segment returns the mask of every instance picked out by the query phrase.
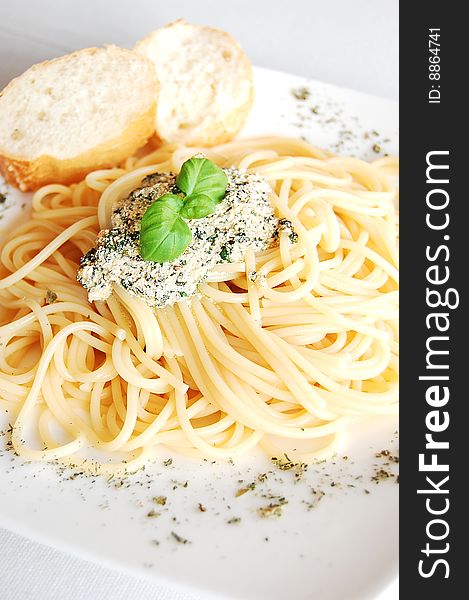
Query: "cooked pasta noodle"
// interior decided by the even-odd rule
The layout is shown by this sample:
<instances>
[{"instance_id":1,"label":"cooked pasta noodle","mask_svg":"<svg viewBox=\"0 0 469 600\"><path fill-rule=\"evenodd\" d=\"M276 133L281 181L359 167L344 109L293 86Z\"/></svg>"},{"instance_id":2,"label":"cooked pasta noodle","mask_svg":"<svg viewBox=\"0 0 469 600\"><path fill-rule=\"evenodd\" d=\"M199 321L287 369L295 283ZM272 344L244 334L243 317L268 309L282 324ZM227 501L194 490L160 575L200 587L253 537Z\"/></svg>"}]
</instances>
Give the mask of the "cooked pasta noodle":
<instances>
[{"instance_id":1,"label":"cooked pasta noodle","mask_svg":"<svg viewBox=\"0 0 469 600\"><path fill-rule=\"evenodd\" d=\"M276 214L291 221L299 238L295 244L282 232L278 244L262 252L247 251L243 262L218 265L192 299L155 310L117 286L107 301L90 304L76 276L79 259L93 245L99 229L108 226L113 205L138 185L144 176L157 171L174 171L198 149L165 145L142 156L129 158L123 167L92 172L78 185L48 185L34 193L31 217L8 235L1 249L2 278L0 282L0 404L12 414L12 442L17 454L29 460L59 460L80 465L93 450L104 473L136 468L163 447L203 457L226 458L260 446L271 456L286 451L305 460L330 456L348 422L361 416L389 414L397 411L398 344L397 333L397 299L396 190L390 182L398 167L394 158L382 158L371 164L355 159L338 157L301 141L281 138L264 138L229 143L203 152L221 166L255 171L270 181Z\"/></svg>"}]
</instances>

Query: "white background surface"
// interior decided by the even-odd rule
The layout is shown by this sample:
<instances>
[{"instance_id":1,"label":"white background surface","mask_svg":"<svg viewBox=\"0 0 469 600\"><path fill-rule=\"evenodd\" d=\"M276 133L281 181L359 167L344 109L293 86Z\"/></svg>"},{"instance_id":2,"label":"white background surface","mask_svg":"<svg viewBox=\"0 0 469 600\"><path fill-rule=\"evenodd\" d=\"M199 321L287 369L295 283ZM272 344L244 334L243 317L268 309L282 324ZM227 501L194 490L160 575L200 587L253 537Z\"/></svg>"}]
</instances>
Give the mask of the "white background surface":
<instances>
[{"instance_id":1,"label":"white background surface","mask_svg":"<svg viewBox=\"0 0 469 600\"><path fill-rule=\"evenodd\" d=\"M228 30L238 39L254 64L281 70L378 95L396 99L398 94L398 9L396 0L327 0L296 0L292 3L278 0L173 0L166 2L155 0L17 0L0 2L0 88L32 63L82 47L110 42L128 46L154 28L180 17L193 22L215 26ZM104 568L43 546L0 528L0 600L203 600L198 597L171 592L148 582ZM398 596L397 586L393 585L375 600L395 600Z\"/></svg>"}]
</instances>

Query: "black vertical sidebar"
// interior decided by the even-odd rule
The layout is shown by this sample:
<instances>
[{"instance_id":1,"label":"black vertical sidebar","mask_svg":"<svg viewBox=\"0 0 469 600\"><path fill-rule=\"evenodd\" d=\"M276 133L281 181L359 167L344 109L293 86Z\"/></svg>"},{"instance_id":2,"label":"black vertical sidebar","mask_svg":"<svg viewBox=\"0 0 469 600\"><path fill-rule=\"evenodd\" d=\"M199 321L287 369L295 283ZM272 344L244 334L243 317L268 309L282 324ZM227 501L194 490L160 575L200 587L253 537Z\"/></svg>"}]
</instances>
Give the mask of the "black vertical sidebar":
<instances>
[{"instance_id":1,"label":"black vertical sidebar","mask_svg":"<svg viewBox=\"0 0 469 600\"><path fill-rule=\"evenodd\" d=\"M467 280L469 276L469 176L469 133L467 103L467 26L460 3L429 0L422 3L400 3L400 24L401 195L400 206L401 238L401 466L400 589L402 598L447 599L466 597L469 593L465 588L465 525L469 519L469 505L465 489L469 479L469 432L467 419L469 363L468 339L469 329L469 309L467 301Z\"/></svg>"}]
</instances>

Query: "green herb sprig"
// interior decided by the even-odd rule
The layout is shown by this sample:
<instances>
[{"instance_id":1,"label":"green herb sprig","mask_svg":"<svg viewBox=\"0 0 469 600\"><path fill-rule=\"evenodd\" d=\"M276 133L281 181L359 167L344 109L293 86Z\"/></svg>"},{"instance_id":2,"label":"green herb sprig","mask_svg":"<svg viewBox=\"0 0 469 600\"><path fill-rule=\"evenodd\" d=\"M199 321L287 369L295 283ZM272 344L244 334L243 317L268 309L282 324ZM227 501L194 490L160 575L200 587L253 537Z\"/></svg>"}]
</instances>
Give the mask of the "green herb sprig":
<instances>
[{"instance_id":1,"label":"green herb sprig","mask_svg":"<svg viewBox=\"0 0 469 600\"><path fill-rule=\"evenodd\" d=\"M176 179L176 185L182 194L167 193L163 195L150 205L144 214L141 222L140 239L140 254L144 260L162 263L173 260L182 254L192 240L192 233L185 219L199 219L212 214L225 195L228 181L225 172L208 159L194 157L184 162Z\"/></svg>"}]
</instances>

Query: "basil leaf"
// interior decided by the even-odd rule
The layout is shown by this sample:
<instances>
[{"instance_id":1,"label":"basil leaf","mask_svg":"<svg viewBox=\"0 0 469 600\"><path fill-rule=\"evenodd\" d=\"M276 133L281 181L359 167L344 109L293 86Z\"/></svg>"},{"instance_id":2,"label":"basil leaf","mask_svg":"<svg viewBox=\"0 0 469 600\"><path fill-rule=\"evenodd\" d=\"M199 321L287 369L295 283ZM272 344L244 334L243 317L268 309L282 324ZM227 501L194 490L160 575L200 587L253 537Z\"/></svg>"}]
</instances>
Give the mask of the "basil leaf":
<instances>
[{"instance_id":1,"label":"basil leaf","mask_svg":"<svg viewBox=\"0 0 469 600\"><path fill-rule=\"evenodd\" d=\"M208 159L194 157L184 162L176 179L176 186L188 196L195 195L202 195L207 196L218 202L224 198L226 191L228 180L224 171Z\"/></svg>"},{"instance_id":2,"label":"basil leaf","mask_svg":"<svg viewBox=\"0 0 469 600\"><path fill-rule=\"evenodd\" d=\"M161 263L173 260L183 253L193 238L188 224L182 219L197 219L205 217L213 213L216 209L217 204L222 201L226 193L228 179L225 172L208 159L193 157L184 163L176 179L176 184L185 196L184 200L175 194L165 194L152 204L145 213L141 221L140 242L140 253L143 259Z\"/></svg>"},{"instance_id":3,"label":"basil leaf","mask_svg":"<svg viewBox=\"0 0 469 600\"><path fill-rule=\"evenodd\" d=\"M145 214L150 210L152 211L157 210L168 209L172 210L178 214L183 204L183 199L179 196L175 194L167 193L158 198L157 200L150 205Z\"/></svg>"},{"instance_id":4,"label":"basil leaf","mask_svg":"<svg viewBox=\"0 0 469 600\"><path fill-rule=\"evenodd\" d=\"M206 195L198 195L192 194L191 196L187 197L181 209L179 214L186 219L199 219L208 216L214 212L219 202Z\"/></svg>"},{"instance_id":5,"label":"basil leaf","mask_svg":"<svg viewBox=\"0 0 469 600\"><path fill-rule=\"evenodd\" d=\"M183 203L181 198L172 194L165 194L149 206L142 218L140 234L140 254L144 260L162 263L173 260L183 253L193 238L188 224L178 215Z\"/></svg>"}]
</instances>

